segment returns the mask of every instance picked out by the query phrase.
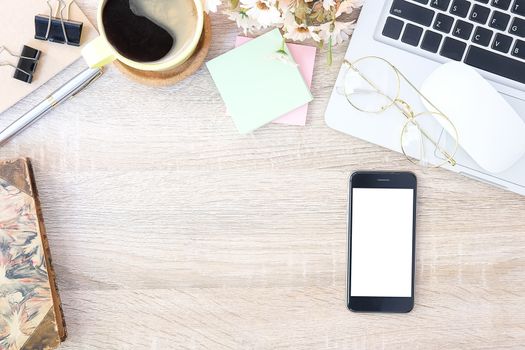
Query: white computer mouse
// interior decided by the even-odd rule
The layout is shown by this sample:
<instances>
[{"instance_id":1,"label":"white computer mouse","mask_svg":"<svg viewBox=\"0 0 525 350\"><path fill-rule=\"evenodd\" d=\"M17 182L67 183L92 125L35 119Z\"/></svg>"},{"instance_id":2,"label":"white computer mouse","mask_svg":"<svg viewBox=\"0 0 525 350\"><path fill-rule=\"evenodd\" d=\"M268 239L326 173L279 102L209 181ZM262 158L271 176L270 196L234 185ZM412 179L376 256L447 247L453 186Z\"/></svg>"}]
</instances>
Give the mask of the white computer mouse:
<instances>
[{"instance_id":1,"label":"white computer mouse","mask_svg":"<svg viewBox=\"0 0 525 350\"><path fill-rule=\"evenodd\" d=\"M487 81L473 68L463 63L457 62L450 62L440 66L426 79L422 86L421 91L432 103L452 121L458 133L458 141L463 150L482 168L491 173L499 173L505 171L525 155L525 122L491 84ZM428 110L435 110L423 98L422 100ZM442 125L446 128L450 128L450 125ZM453 136L452 130L447 131Z\"/></svg>"}]
</instances>

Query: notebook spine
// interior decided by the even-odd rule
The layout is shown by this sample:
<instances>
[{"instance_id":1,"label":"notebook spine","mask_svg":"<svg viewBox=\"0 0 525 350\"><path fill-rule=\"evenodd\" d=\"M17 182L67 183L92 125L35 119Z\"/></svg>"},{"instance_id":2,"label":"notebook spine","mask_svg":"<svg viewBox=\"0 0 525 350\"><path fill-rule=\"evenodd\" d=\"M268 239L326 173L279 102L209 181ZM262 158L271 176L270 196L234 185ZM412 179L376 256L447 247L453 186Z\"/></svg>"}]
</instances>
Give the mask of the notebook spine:
<instances>
[{"instance_id":1,"label":"notebook spine","mask_svg":"<svg viewBox=\"0 0 525 350\"><path fill-rule=\"evenodd\" d=\"M30 182L31 182L32 193L39 224L39 228L41 236L47 270L50 284L52 297L54 302L53 303L60 340L63 342L67 337L67 330L62 305L57 284L55 271L52 264L52 257L47 236L37 188L33 170L30 160L26 158L26 164Z\"/></svg>"}]
</instances>

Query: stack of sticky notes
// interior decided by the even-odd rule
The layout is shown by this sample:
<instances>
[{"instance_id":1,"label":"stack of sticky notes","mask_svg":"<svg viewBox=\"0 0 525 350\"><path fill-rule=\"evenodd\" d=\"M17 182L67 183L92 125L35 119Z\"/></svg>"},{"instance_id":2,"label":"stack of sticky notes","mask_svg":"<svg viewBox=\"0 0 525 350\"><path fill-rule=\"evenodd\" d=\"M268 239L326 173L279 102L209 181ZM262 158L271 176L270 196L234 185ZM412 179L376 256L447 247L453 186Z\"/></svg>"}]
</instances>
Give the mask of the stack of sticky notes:
<instances>
[{"instance_id":1,"label":"stack of sticky notes","mask_svg":"<svg viewBox=\"0 0 525 350\"><path fill-rule=\"evenodd\" d=\"M289 43L287 46L293 58L297 64L300 72L309 89L311 86L313 75L316 51L316 46L311 46ZM308 108L308 103L272 121L272 123L277 123L282 124L304 126L306 123ZM254 39L242 36L237 36L235 46L237 47Z\"/></svg>"},{"instance_id":2,"label":"stack of sticky notes","mask_svg":"<svg viewBox=\"0 0 525 350\"><path fill-rule=\"evenodd\" d=\"M207 65L213 79L239 132L243 134L251 132L256 129L279 118L289 118L288 113L294 114L293 120L290 124L305 125L295 112L312 100L312 96L297 64L289 49L285 46L286 53L284 56L278 52L281 48L283 38L277 28L255 39L251 40L228 52L208 62ZM302 115L306 116L306 109ZM316 56L314 51L312 57Z\"/></svg>"}]
</instances>

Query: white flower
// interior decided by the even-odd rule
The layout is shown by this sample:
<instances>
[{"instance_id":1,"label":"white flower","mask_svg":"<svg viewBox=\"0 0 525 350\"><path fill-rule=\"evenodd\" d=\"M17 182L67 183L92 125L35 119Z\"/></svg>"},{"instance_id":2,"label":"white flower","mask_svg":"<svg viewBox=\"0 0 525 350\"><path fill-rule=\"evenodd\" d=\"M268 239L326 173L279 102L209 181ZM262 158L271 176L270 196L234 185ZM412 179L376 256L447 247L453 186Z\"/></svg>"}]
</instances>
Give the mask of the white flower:
<instances>
[{"instance_id":1,"label":"white flower","mask_svg":"<svg viewBox=\"0 0 525 350\"><path fill-rule=\"evenodd\" d=\"M362 6L363 2L363 0L343 0L339 5L337 9L335 17L337 18L338 17L343 14L348 14L352 13L355 8L358 8Z\"/></svg>"},{"instance_id":2,"label":"white flower","mask_svg":"<svg viewBox=\"0 0 525 350\"><path fill-rule=\"evenodd\" d=\"M319 41L319 36L309 27L303 24L298 24L293 13L288 13L286 17L285 17L283 29L285 38L296 41L303 41L307 39L313 38L314 40Z\"/></svg>"},{"instance_id":3,"label":"white flower","mask_svg":"<svg viewBox=\"0 0 525 350\"><path fill-rule=\"evenodd\" d=\"M359 8L363 6L364 0L345 0L345 2L350 2L353 8Z\"/></svg>"},{"instance_id":4,"label":"white flower","mask_svg":"<svg viewBox=\"0 0 525 350\"><path fill-rule=\"evenodd\" d=\"M335 0L323 0L323 7L325 10L329 10L331 7L335 5Z\"/></svg>"},{"instance_id":5,"label":"white flower","mask_svg":"<svg viewBox=\"0 0 525 350\"><path fill-rule=\"evenodd\" d=\"M293 67L297 67L297 64L290 55L284 50L278 50L270 56L270 59L279 61L285 64Z\"/></svg>"},{"instance_id":6,"label":"white flower","mask_svg":"<svg viewBox=\"0 0 525 350\"><path fill-rule=\"evenodd\" d=\"M261 29L261 25L254 19L249 17L244 11L226 11L223 13L227 14L229 19L236 22L237 26L242 29L245 35L249 33L248 32Z\"/></svg>"},{"instance_id":7,"label":"white flower","mask_svg":"<svg viewBox=\"0 0 525 350\"><path fill-rule=\"evenodd\" d=\"M296 0L278 0L280 1L276 2L278 8L284 13L290 11L294 11L295 9L295 7L293 5ZM284 15L283 16L284 18Z\"/></svg>"},{"instance_id":8,"label":"white flower","mask_svg":"<svg viewBox=\"0 0 525 350\"><path fill-rule=\"evenodd\" d=\"M204 9L206 13L213 12L213 13L217 12L218 7L222 4L222 0L203 0L204 2Z\"/></svg>"},{"instance_id":9,"label":"white flower","mask_svg":"<svg viewBox=\"0 0 525 350\"><path fill-rule=\"evenodd\" d=\"M241 8L246 9L246 13L249 17L254 19L264 27L273 25L281 23L281 14L279 10L276 6L276 0L241 0Z\"/></svg>"},{"instance_id":10,"label":"white flower","mask_svg":"<svg viewBox=\"0 0 525 350\"><path fill-rule=\"evenodd\" d=\"M328 22L323 24L318 27L319 31L319 35L322 40L327 43L331 40L332 46L339 44L347 40L353 31L355 26L355 22L346 22L337 21L333 22Z\"/></svg>"}]
</instances>

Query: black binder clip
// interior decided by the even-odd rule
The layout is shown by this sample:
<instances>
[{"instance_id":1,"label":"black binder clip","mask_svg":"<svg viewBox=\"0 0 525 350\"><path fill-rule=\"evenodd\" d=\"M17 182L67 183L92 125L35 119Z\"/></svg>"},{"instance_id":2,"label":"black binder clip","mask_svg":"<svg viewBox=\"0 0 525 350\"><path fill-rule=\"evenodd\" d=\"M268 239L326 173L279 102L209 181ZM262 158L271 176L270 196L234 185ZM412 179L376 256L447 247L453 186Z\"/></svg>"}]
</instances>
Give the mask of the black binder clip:
<instances>
[{"instance_id":1,"label":"black binder clip","mask_svg":"<svg viewBox=\"0 0 525 350\"><path fill-rule=\"evenodd\" d=\"M19 55L14 54L5 47L0 45L0 55L4 50L11 56L19 58L17 65L7 62L0 62L0 66L12 66L15 70L13 78L27 83L31 83L42 51L24 45L21 54Z\"/></svg>"},{"instance_id":2,"label":"black binder clip","mask_svg":"<svg viewBox=\"0 0 525 350\"><path fill-rule=\"evenodd\" d=\"M81 38L83 23L81 22L70 20L70 10L73 0L70 0L67 6L64 0L57 0L58 6L53 16L53 8L50 0L46 0L47 4L50 10L49 15L35 15L35 38L40 40L49 41L57 43L64 43L68 45L79 46ZM66 15L64 20L63 12L65 8L67 10Z\"/></svg>"}]
</instances>

